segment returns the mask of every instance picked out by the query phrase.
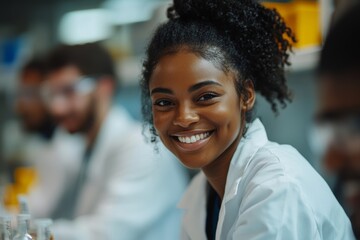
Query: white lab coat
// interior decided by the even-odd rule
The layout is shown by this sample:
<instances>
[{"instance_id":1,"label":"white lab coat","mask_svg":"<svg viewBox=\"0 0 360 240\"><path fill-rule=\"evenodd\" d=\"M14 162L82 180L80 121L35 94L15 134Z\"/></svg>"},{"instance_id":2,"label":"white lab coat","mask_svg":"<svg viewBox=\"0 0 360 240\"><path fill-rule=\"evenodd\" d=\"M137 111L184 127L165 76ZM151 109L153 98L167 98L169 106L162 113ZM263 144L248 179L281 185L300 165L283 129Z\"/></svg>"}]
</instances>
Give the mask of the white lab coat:
<instances>
[{"instance_id":1,"label":"white lab coat","mask_svg":"<svg viewBox=\"0 0 360 240\"><path fill-rule=\"evenodd\" d=\"M65 220L56 220L53 229L56 240L138 240L179 239L180 233L181 211L175 207L185 189L187 181L184 171L175 159L167 152L163 152L161 146L158 155L154 149L154 145L145 143L141 130L141 126L130 119L126 110L113 108L108 115L102 126L93 151L91 155L87 173L87 179L78 200L78 204L76 208L76 217L73 221Z\"/></svg>"},{"instance_id":2,"label":"white lab coat","mask_svg":"<svg viewBox=\"0 0 360 240\"><path fill-rule=\"evenodd\" d=\"M225 192L220 211L216 235L216 240L270 240L274 239L289 240L343 240L354 239L350 222L348 218L325 182L303 157L291 146L281 145L268 141L264 127L259 120L255 120L249 127L246 136L242 138L232 159L227 178ZM204 173L200 173L194 179L180 204L181 208L185 209L183 224L182 239L201 240L207 239L205 229L206 217L207 181Z\"/></svg>"}]
</instances>

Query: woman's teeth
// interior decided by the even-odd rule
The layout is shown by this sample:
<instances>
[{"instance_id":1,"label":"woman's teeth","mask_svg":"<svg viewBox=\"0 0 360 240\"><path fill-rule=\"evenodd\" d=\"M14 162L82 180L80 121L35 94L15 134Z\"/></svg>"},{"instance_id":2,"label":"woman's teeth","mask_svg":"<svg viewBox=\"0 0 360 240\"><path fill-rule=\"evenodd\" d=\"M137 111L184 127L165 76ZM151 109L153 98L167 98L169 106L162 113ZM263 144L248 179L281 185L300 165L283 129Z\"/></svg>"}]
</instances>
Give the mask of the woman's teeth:
<instances>
[{"instance_id":1,"label":"woman's teeth","mask_svg":"<svg viewBox=\"0 0 360 240\"><path fill-rule=\"evenodd\" d=\"M194 143L200 140L202 140L206 138L210 135L210 132L206 132L206 133L197 134L192 136L184 137L179 136L178 139L180 142L185 143Z\"/></svg>"}]
</instances>

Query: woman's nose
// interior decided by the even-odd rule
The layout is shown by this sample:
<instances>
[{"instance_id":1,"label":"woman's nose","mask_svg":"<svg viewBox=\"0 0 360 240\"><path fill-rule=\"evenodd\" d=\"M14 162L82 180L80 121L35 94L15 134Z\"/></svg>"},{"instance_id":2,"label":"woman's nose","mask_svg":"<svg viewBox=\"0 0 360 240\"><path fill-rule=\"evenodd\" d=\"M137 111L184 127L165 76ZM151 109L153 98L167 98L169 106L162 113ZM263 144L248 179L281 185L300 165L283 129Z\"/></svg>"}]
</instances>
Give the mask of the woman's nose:
<instances>
[{"instance_id":1,"label":"woman's nose","mask_svg":"<svg viewBox=\"0 0 360 240\"><path fill-rule=\"evenodd\" d=\"M190 126L190 125L199 121L199 116L196 111L191 105L192 104L181 104L183 105L179 105L176 115L174 119L173 124L179 126L183 128L186 128Z\"/></svg>"}]
</instances>

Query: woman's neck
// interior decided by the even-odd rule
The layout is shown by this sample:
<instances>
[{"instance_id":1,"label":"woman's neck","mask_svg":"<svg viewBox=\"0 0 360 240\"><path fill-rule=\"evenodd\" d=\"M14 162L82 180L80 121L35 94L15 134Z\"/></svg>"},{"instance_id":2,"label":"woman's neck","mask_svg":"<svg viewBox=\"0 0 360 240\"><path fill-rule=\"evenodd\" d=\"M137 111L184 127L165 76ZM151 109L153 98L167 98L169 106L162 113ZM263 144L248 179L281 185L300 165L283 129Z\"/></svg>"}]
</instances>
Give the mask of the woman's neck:
<instances>
[{"instance_id":1,"label":"woman's neck","mask_svg":"<svg viewBox=\"0 0 360 240\"><path fill-rule=\"evenodd\" d=\"M207 179L211 186L216 192L222 200L224 196L227 177L229 169L230 164L233 156L237 148L237 147L242 135L240 133L239 135L230 146L230 147L225 150L218 158L208 165L206 167L202 168L202 170L207 178Z\"/></svg>"},{"instance_id":2,"label":"woman's neck","mask_svg":"<svg viewBox=\"0 0 360 240\"><path fill-rule=\"evenodd\" d=\"M243 121L241 123L240 129L238 134L236 138L230 146L216 159L210 164L203 168L202 169L209 183L216 192L222 201L225 193L226 183L227 177L231 161L241 139L242 139L246 127L245 116L243 113L242 117Z\"/></svg>"}]
</instances>

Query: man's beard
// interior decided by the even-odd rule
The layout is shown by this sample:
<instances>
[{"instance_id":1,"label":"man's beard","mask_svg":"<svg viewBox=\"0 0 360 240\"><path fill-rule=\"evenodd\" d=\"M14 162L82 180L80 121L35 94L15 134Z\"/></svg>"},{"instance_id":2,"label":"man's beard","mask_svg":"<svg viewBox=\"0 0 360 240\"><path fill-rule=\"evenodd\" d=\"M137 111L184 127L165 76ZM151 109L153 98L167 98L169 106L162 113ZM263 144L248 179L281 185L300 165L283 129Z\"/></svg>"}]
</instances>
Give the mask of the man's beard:
<instances>
[{"instance_id":1,"label":"man's beard","mask_svg":"<svg viewBox=\"0 0 360 240\"><path fill-rule=\"evenodd\" d=\"M36 124L28 124L24 122L22 127L25 132L32 134L38 134L45 138L46 139L51 139L51 138L53 135L56 125L54 121L54 120L50 114L46 112L40 122Z\"/></svg>"},{"instance_id":2,"label":"man's beard","mask_svg":"<svg viewBox=\"0 0 360 240\"><path fill-rule=\"evenodd\" d=\"M96 118L96 113L97 107L96 102L94 98L91 98L91 100L89 104L87 113L85 119L84 117L84 121L80 127L79 132L86 133L87 133L95 126Z\"/></svg>"}]
</instances>

